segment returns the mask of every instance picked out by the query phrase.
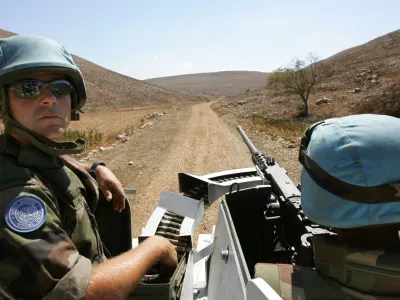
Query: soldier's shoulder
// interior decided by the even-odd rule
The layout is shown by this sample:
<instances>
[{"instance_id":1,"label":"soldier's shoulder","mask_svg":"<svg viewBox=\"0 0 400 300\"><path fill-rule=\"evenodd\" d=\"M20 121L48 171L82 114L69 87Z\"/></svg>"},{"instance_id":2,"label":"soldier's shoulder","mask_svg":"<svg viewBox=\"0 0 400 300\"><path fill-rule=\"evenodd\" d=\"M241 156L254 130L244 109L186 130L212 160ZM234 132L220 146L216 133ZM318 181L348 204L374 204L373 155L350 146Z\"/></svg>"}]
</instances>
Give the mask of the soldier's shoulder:
<instances>
[{"instance_id":1,"label":"soldier's shoulder","mask_svg":"<svg viewBox=\"0 0 400 300\"><path fill-rule=\"evenodd\" d=\"M0 191L14 186L23 186L25 185L29 186L34 185L41 186L43 185L39 178L29 169L21 166L17 164L17 158L9 155L5 155L0 153Z\"/></svg>"},{"instance_id":2,"label":"soldier's shoulder","mask_svg":"<svg viewBox=\"0 0 400 300\"><path fill-rule=\"evenodd\" d=\"M258 263L255 267L255 278L262 278L280 295L285 299L333 299L344 299L343 293L339 290L333 287L322 277L318 273L315 269L311 268L285 264Z\"/></svg>"}]
</instances>

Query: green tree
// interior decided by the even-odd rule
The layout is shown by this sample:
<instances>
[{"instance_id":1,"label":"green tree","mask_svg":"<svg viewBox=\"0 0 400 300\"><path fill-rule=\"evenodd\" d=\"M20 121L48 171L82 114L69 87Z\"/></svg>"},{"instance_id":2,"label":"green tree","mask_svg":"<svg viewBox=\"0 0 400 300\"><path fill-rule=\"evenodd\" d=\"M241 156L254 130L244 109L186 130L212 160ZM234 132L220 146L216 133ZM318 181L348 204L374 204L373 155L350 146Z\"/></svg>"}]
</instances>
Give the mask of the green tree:
<instances>
[{"instance_id":1,"label":"green tree","mask_svg":"<svg viewBox=\"0 0 400 300\"><path fill-rule=\"evenodd\" d=\"M283 88L288 92L299 96L302 100L301 113L304 116L308 116L309 112L308 107L308 101L310 94L314 93L316 86L324 79L327 69L322 63L316 54L310 53L305 60L297 58L293 59L289 65L285 67L281 67L274 71L268 78L268 83L271 88Z\"/></svg>"}]
</instances>

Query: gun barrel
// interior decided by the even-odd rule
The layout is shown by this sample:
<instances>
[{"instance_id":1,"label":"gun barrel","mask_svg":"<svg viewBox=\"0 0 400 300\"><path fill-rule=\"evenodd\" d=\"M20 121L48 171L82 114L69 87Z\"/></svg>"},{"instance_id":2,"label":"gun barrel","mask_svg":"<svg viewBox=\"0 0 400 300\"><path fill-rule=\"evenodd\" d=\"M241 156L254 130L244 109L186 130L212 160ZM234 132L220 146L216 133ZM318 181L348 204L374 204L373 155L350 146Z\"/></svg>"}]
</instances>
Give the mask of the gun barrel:
<instances>
[{"instance_id":1,"label":"gun barrel","mask_svg":"<svg viewBox=\"0 0 400 300\"><path fill-rule=\"evenodd\" d=\"M259 152L252 142L250 140L246 134L243 130L239 124L237 127L237 129L245 142L249 149L252 155L258 152Z\"/></svg>"}]
</instances>

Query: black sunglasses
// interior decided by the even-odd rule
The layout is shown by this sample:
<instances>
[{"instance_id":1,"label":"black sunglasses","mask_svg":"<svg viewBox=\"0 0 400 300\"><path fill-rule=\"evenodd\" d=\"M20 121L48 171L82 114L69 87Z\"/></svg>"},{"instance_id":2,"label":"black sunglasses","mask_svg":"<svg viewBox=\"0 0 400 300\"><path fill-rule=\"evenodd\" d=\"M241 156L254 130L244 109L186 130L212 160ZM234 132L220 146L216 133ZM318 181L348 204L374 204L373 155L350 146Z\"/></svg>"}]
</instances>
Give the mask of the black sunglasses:
<instances>
[{"instance_id":1,"label":"black sunglasses","mask_svg":"<svg viewBox=\"0 0 400 300\"><path fill-rule=\"evenodd\" d=\"M17 95L24 98L36 98L42 94L46 87L49 87L53 94L58 97L65 96L71 93L73 88L70 82L66 80L56 80L49 82L44 82L37 80L25 80L15 83L9 87L9 91L11 91Z\"/></svg>"}]
</instances>

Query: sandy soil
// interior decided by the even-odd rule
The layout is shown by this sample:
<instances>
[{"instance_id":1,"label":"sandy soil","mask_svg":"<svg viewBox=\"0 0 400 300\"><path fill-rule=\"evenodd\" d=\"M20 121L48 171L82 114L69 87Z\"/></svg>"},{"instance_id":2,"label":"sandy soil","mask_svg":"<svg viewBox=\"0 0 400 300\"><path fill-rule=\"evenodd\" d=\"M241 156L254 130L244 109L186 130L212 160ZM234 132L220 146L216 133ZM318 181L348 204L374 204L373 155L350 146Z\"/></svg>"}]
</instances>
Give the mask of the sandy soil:
<instances>
[{"instance_id":1,"label":"sandy soil","mask_svg":"<svg viewBox=\"0 0 400 300\"><path fill-rule=\"evenodd\" d=\"M176 110L170 112L153 126L142 130L136 130L127 142L119 144L111 149L100 153L89 160L89 162L101 160L106 162L108 167L113 171L124 186L137 189L137 194L130 197L132 213L133 236L138 236L158 202L162 189L178 193L178 173L183 172L200 175L230 169L249 167L253 166L248 149L235 129L236 123L233 119L221 120L210 107L210 102L188 106L183 106ZM219 201L215 201L206 211L204 219L197 228L197 233L211 232L217 216ZM274 148L276 152L283 152L278 149L287 150L276 142L267 141L271 144L262 144L268 148ZM130 160L133 164L129 165Z\"/></svg>"}]
</instances>

